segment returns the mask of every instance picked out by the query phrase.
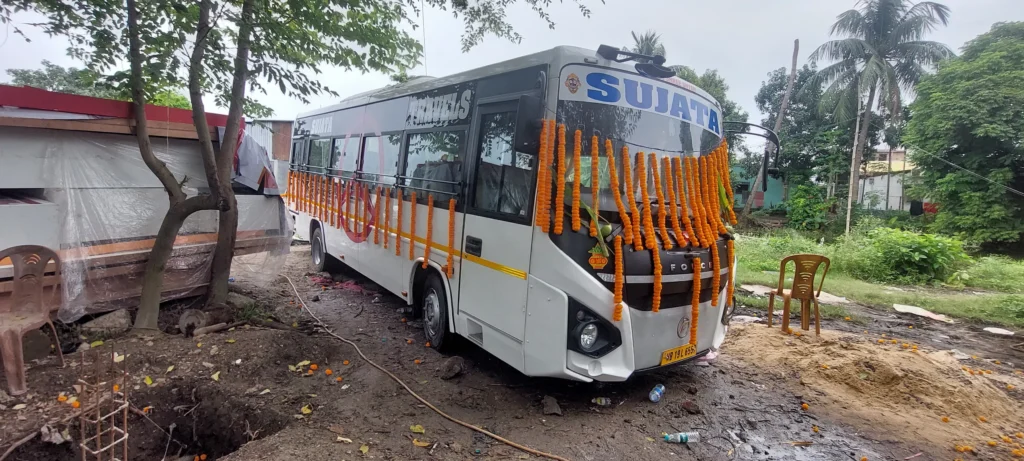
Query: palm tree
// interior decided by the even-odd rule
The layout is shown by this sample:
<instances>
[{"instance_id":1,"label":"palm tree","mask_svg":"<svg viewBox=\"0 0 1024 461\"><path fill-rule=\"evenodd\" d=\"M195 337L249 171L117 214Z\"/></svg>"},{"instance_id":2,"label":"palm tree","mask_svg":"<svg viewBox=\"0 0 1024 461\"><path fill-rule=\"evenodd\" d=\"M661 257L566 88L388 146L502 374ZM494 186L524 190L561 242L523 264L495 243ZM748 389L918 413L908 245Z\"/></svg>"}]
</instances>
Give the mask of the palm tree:
<instances>
[{"instance_id":1,"label":"palm tree","mask_svg":"<svg viewBox=\"0 0 1024 461\"><path fill-rule=\"evenodd\" d=\"M659 34L652 30L649 30L639 35L631 30L631 34L635 45L631 48L627 46L624 48L635 53L651 56L660 55L665 57L665 47L661 42Z\"/></svg>"},{"instance_id":2,"label":"palm tree","mask_svg":"<svg viewBox=\"0 0 1024 461\"><path fill-rule=\"evenodd\" d=\"M860 165L873 104L878 95L878 107L886 113L900 116L902 106L901 91L911 95L920 78L939 61L954 54L948 47L938 42L922 40L924 36L940 25L948 25L950 9L939 3L928 1L914 3L908 0L860 0L855 8L840 14L831 28L830 35L846 37L827 42L819 47L810 57L810 61L827 60L834 63L821 69L815 78L827 87L821 104L823 110L834 110L837 120L851 120L859 106L863 112L852 158L848 202L857 198ZM849 203L846 228L849 233Z\"/></svg>"}]
</instances>

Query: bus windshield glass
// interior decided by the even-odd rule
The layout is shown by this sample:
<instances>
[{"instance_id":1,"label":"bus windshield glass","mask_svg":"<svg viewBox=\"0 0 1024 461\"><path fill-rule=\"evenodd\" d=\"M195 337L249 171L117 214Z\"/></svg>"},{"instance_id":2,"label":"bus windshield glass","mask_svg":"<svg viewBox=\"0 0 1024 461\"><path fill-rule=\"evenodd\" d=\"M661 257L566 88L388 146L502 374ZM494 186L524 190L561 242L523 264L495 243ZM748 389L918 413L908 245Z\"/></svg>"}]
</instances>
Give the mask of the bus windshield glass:
<instances>
[{"instance_id":1,"label":"bus windshield glass","mask_svg":"<svg viewBox=\"0 0 1024 461\"><path fill-rule=\"evenodd\" d=\"M561 70L557 120L566 126L566 156L572 156L574 131L580 130L582 135L581 158L581 185L585 190L590 187L590 158L592 136L598 136L600 157L599 165L602 195L609 194L600 204L601 210L616 211L610 195L604 141L611 138L617 159L625 145L633 155L638 152L655 153L657 157L706 154L718 146L722 139L721 111L715 103L688 84L677 79L672 83L617 70L579 65L568 65ZM565 180L570 183L574 181L572 168L568 168ZM592 206L589 194L582 194L582 199ZM620 162L616 167L620 178L622 169Z\"/></svg>"}]
</instances>

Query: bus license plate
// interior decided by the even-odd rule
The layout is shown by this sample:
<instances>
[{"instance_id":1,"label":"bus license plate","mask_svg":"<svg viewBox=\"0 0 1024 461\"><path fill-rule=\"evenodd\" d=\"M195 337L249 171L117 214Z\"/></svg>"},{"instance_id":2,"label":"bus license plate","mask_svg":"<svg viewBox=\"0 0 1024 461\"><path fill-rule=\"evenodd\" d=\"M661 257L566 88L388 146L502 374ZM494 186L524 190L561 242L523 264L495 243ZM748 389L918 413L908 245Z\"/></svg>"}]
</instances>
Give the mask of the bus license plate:
<instances>
[{"instance_id":1,"label":"bus license plate","mask_svg":"<svg viewBox=\"0 0 1024 461\"><path fill-rule=\"evenodd\" d=\"M691 344L687 344L679 347L667 350L662 353L660 365L663 366L690 358L696 355L696 346Z\"/></svg>"}]
</instances>

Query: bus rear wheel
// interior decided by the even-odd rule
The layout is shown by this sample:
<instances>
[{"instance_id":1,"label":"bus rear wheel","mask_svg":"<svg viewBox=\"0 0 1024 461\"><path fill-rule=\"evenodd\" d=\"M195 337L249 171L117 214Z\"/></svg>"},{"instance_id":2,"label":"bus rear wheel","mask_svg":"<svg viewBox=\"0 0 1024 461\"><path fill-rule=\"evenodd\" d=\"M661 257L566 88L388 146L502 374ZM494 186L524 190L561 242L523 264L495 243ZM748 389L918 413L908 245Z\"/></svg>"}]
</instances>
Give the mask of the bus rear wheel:
<instances>
[{"instance_id":1,"label":"bus rear wheel","mask_svg":"<svg viewBox=\"0 0 1024 461\"><path fill-rule=\"evenodd\" d=\"M311 261L315 272L333 272L339 269L340 262L326 251L326 247L322 227L316 226L310 238L311 250Z\"/></svg>"},{"instance_id":2,"label":"bus rear wheel","mask_svg":"<svg viewBox=\"0 0 1024 461\"><path fill-rule=\"evenodd\" d=\"M454 341L453 335L449 331L448 302L444 287L439 275L433 271L424 279L423 291L420 302L421 311L423 315L423 322L425 335L431 346L438 351L448 350Z\"/></svg>"}]
</instances>

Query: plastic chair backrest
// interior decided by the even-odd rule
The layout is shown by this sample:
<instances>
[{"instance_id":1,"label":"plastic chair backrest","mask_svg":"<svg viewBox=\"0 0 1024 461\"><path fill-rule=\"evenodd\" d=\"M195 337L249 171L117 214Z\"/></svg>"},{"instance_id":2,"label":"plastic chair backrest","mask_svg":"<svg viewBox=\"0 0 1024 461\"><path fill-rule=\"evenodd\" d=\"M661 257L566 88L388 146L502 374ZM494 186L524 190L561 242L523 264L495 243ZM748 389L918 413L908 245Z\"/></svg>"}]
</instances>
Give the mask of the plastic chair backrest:
<instances>
[{"instance_id":1,"label":"plastic chair backrest","mask_svg":"<svg viewBox=\"0 0 1024 461\"><path fill-rule=\"evenodd\" d=\"M23 245L9 248L0 252L0 261L9 257L13 267L12 289L11 294L6 303L0 303L0 314L7 313L16 314L21 316L30 315L39 315L48 320L51 304L44 299L44 278L50 261L54 262L55 280L60 281L60 257L52 250L43 246L31 245ZM58 289L55 282L51 288L51 299ZM0 317L0 324L4 321Z\"/></svg>"},{"instance_id":2,"label":"plastic chair backrest","mask_svg":"<svg viewBox=\"0 0 1024 461\"><path fill-rule=\"evenodd\" d=\"M792 285L790 289L790 296L794 299L808 300L820 296L821 290L830 265L830 260L823 255L807 254L796 254L784 258L780 264L780 274L777 289L777 294L781 295L783 290L787 265L790 261L794 262L795 270ZM815 275L822 263L824 263L824 271L818 286L817 294L814 293L814 283Z\"/></svg>"}]
</instances>

